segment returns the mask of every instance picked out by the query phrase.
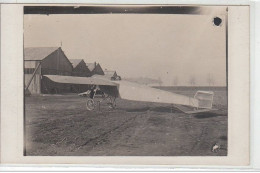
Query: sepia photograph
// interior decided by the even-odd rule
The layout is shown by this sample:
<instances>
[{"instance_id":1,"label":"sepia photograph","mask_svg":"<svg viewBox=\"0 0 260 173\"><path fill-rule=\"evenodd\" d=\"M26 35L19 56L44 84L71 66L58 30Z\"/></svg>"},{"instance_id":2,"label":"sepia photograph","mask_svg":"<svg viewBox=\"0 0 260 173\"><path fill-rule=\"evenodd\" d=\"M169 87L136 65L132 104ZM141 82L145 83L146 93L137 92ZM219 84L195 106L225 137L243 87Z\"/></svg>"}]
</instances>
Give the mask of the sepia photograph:
<instances>
[{"instance_id":1,"label":"sepia photograph","mask_svg":"<svg viewBox=\"0 0 260 173\"><path fill-rule=\"evenodd\" d=\"M228 150L228 28L228 6L222 6L127 5L103 5L89 6L24 6L23 25L24 109L24 156L228 156Z\"/></svg>"}]
</instances>

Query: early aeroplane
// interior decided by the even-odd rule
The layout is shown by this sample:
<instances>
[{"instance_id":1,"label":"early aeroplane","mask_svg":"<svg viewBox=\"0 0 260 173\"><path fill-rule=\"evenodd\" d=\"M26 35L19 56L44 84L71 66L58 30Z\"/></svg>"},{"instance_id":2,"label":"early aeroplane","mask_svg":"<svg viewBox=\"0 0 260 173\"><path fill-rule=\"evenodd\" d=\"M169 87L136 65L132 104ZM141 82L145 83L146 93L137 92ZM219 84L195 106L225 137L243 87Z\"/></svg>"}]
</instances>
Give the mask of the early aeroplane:
<instances>
[{"instance_id":1,"label":"early aeroplane","mask_svg":"<svg viewBox=\"0 0 260 173\"><path fill-rule=\"evenodd\" d=\"M104 99L108 99L111 108L115 108L116 104L116 98L120 98L128 100L137 101L150 102L165 103L173 105L183 112L190 114L193 113L212 111L212 106L214 93L211 91L197 91L194 97L190 97L182 95L143 85L123 80L119 80L108 78L104 76L100 75L94 75L91 77L81 77L69 76L47 75L43 75L56 83L73 84L83 84L95 86L92 91L88 91L78 95L86 95L93 94L87 101L86 106L88 110L93 110L95 107L95 94L97 90L102 91ZM187 110L180 107L192 108Z\"/></svg>"}]
</instances>

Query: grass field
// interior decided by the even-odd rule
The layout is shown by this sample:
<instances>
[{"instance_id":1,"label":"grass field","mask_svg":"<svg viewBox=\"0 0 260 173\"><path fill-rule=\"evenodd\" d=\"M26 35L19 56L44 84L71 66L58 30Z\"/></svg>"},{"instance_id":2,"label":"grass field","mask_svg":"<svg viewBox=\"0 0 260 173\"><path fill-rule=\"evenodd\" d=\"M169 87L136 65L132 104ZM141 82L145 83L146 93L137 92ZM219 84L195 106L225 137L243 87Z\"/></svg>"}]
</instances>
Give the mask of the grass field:
<instances>
[{"instance_id":1,"label":"grass field","mask_svg":"<svg viewBox=\"0 0 260 173\"><path fill-rule=\"evenodd\" d=\"M161 104L142 102L137 102L117 99L117 109L111 110L105 103L101 103L101 110L88 111L85 106L86 98L75 95L59 95L37 96L25 97L25 125L26 155L51 155L66 156L71 155L78 156L82 155L89 156L187 156L200 156L207 155L211 156L220 155L227 155L227 104L226 91L224 88L220 89L212 88L215 94L213 106L219 110L209 113L203 113L188 115L181 112L166 104ZM185 95L189 96L193 96L198 88L163 88L163 89ZM217 142L222 148L216 153L211 151L212 145Z\"/></svg>"}]
</instances>

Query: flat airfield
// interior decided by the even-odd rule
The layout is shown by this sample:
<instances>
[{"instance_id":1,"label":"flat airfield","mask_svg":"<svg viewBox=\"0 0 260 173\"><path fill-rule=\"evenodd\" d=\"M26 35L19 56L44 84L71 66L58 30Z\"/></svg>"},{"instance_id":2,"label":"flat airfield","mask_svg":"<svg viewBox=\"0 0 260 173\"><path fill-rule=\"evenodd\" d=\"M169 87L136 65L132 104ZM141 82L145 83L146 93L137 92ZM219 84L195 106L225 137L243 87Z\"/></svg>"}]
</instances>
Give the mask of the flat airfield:
<instances>
[{"instance_id":1,"label":"flat airfield","mask_svg":"<svg viewBox=\"0 0 260 173\"><path fill-rule=\"evenodd\" d=\"M86 102L86 98L77 96L76 94L64 95L49 95L25 97L25 147L26 155L45 156L218 156L223 156L227 155L227 125L228 121L227 110L227 94L225 88L218 89L214 88L213 90L215 94L213 104L213 108L219 109L217 111L204 113L192 114L185 114L167 104L163 104L143 102L139 102L117 99L117 109L110 109L105 102L101 103L100 110L88 111L85 106ZM168 91L190 96L194 95L197 90L193 88L176 90L167 88ZM217 152L211 152L212 146L216 143L220 144L220 150Z\"/></svg>"}]
</instances>

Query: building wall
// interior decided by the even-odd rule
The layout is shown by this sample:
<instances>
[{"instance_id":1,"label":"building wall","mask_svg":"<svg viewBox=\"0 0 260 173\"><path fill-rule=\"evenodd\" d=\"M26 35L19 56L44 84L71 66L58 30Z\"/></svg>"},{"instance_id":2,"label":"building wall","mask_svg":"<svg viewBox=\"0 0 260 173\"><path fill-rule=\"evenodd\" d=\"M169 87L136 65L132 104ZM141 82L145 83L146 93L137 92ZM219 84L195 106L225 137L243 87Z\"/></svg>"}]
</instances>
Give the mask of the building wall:
<instances>
[{"instance_id":1,"label":"building wall","mask_svg":"<svg viewBox=\"0 0 260 173\"><path fill-rule=\"evenodd\" d=\"M73 73L73 76L88 77L92 76L91 75L91 72L90 71L86 65L87 64L83 61L81 61L73 70L72 75Z\"/></svg>"},{"instance_id":2,"label":"building wall","mask_svg":"<svg viewBox=\"0 0 260 173\"><path fill-rule=\"evenodd\" d=\"M73 68L70 62L65 55L61 49L60 48L58 49L44 59L42 61L42 72L41 70L42 75L65 75L69 76L73 74L72 73Z\"/></svg>"},{"instance_id":3,"label":"building wall","mask_svg":"<svg viewBox=\"0 0 260 173\"><path fill-rule=\"evenodd\" d=\"M41 94L41 76L40 74L36 74L33 78L30 84L28 89L31 94ZM32 74L24 74L24 79L25 85L26 87L32 77Z\"/></svg>"},{"instance_id":4,"label":"building wall","mask_svg":"<svg viewBox=\"0 0 260 173\"><path fill-rule=\"evenodd\" d=\"M25 87L30 83L28 89L31 94L40 94L41 92L41 65L40 65L33 78L31 82L30 81L36 68L40 62L41 61L24 61L24 83Z\"/></svg>"},{"instance_id":5,"label":"building wall","mask_svg":"<svg viewBox=\"0 0 260 173\"><path fill-rule=\"evenodd\" d=\"M24 63L24 68L36 68L37 64L41 61L34 61L36 60L28 61L30 60L25 60Z\"/></svg>"}]
</instances>

